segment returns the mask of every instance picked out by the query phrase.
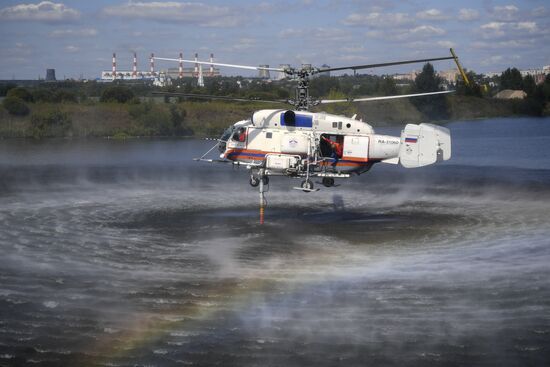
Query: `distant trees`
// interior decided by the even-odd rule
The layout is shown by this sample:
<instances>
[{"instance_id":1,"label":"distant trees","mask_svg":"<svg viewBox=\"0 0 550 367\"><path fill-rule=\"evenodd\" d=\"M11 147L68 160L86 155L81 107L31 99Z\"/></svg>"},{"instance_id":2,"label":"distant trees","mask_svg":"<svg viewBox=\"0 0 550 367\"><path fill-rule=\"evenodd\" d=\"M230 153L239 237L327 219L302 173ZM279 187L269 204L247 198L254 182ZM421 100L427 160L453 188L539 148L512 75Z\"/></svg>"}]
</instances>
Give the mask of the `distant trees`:
<instances>
[{"instance_id":1,"label":"distant trees","mask_svg":"<svg viewBox=\"0 0 550 367\"><path fill-rule=\"evenodd\" d=\"M111 102L126 103L133 99L135 95L133 91L129 88L124 86L110 86L105 89L102 93L100 99L101 102Z\"/></svg>"},{"instance_id":2,"label":"distant trees","mask_svg":"<svg viewBox=\"0 0 550 367\"><path fill-rule=\"evenodd\" d=\"M193 135L193 130L188 127L185 122L186 112L181 106L171 104L168 109L161 105L148 102L144 103L130 105L128 111L133 120L138 122L143 134L151 136L188 136Z\"/></svg>"},{"instance_id":3,"label":"distant trees","mask_svg":"<svg viewBox=\"0 0 550 367\"><path fill-rule=\"evenodd\" d=\"M425 96L412 98L411 101L417 108L421 112L426 116L432 119L436 119L440 120L448 118L449 113L445 96L439 95L433 96ZM433 92L441 90L440 85L442 83L442 79L436 74L432 64L426 63L423 67L422 71L416 77L413 88L415 93L422 93Z\"/></svg>"},{"instance_id":4,"label":"distant trees","mask_svg":"<svg viewBox=\"0 0 550 367\"><path fill-rule=\"evenodd\" d=\"M515 90L523 90L523 80L522 76L520 72L517 68L508 68L501 74L500 79L500 90L510 89Z\"/></svg>"},{"instance_id":5,"label":"distant trees","mask_svg":"<svg viewBox=\"0 0 550 367\"><path fill-rule=\"evenodd\" d=\"M440 84L442 83L442 79L435 73L435 69L431 63L426 63L423 67L422 71L418 74L414 82L415 92L420 93L439 91L440 89Z\"/></svg>"},{"instance_id":6,"label":"distant trees","mask_svg":"<svg viewBox=\"0 0 550 367\"><path fill-rule=\"evenodd\" d=\"M8 83L6 84L0 84L0 96L4 97L5 96L7 95L8 91L12 89L18 87L14 84L12 83Z\"/></svg>"},{"instance_id":7,"label":"distant trees","mask_svg":"<svg viewBox=\"0 0 550 367\"><path fill-rule=\"evenodd\" d=\"M34 138L53 137L65 136L72 126L72 122L68 114L57 109L53 109L40 113L33 113L31 116L31 120L32 134Z\"/></svg>"},{"instance_id":8,"label":"distant trees","mask_svg":"<svg viewBox=\"0 0 550 367\"><path fill-rule=\"evenodd\" d=\"M26 102L33 102L34 100L32 95L30 91L25 88L21 87L18 87L11 89L7 92L6 96L9 97L13 97L18 98Z\"/></svg>"},{"instance_id":9,"label":"distant trees","mask_svg":"<svg viewBox=\"0 0 550 367\"><path fill-rule=\"evenodd\" d=\"M3 107L12 115L19 116L25 116L29 114L30 110L26 103L22 99L12 96L10 96L5 98L2 102Z\"/></svg>"}]
</instances>

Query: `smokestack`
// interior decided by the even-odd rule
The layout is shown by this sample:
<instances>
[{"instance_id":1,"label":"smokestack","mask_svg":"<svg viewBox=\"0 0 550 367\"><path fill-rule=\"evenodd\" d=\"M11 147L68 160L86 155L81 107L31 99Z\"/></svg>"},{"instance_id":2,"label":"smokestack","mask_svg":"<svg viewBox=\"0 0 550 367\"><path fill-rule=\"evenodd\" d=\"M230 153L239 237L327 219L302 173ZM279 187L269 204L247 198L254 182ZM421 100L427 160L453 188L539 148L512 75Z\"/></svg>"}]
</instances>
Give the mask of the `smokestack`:
<instances>
[{"instance_id":1,"label":"smokestack","mask_svg":"<svg viewBox=\"0 0 550 367\"><path fill-rule=\"evenodd\" d=\"M197 62L195 65L194 72L196 77L198 77L199 73L199 67ZM198 61L198 53L195 53L195 61Z\"/></svg>"},{"instance_id":2,"label":"smokestack","mask_svg":"<svg viewBox=\"0 0 550 367\"><path fill-rule=\"evenodd\" d=\"M112 73L113 79L116 79L116 53L113 53L112 64Z\"/></svg>"},{"instance_id":3,"label":"smokestack","mask_svg":"<svg viewBox=\"0 0 550 367\"><path fill-rule=\"evenodd\" d=\"M137 55L134 51L133 64L133 69L132 76L135 80L137 77Z\"/></svg>"},{"instance_id":4,"label":"smokestack","mask_svg":"<svg viewBox=\"0 0 550 367\"><path fill-rule=\"evenodd\" d=\"M155 75L154 68L154 53L151 53L150 64L150 71L151 75Z\"/></svg>"},{"instance_id":5,"label":"smokestack","mask_svg":"<svg viewBox=\"0 0 550 367\"><path fill-rule=\"evenodd\" d=\"M214 75L214 67L211 63L210 68L210 76L213 77ZM213 63L214 57L213 53L211 53L210 56L210 62Z\"/></svg>"},{"instance_id":6,"label":"smokestack","mask_svg":"<svg viewBox=\"0 0 550 367\"><path fill-rule=\"evenodd\" d=\"M179 79L182 79L183 77L183 54L184 53L180 52L179 57Z\"/></svg>"}]
</instances>

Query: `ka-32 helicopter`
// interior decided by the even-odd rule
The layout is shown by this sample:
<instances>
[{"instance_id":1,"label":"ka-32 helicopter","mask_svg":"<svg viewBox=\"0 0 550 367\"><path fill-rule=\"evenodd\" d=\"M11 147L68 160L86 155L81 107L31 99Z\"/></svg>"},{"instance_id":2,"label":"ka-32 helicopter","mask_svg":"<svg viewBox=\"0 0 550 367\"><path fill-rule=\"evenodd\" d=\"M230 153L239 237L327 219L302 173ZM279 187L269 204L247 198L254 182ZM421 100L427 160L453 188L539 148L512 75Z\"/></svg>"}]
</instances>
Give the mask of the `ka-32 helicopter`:
<instances>
[{"instance_id":1,"label":"ka-32 helicopter","mask_svg":"<svg viewBox=\"0 0 550 367\"><path fill-rule=\"evenodd\" d=\"M215 146L196 160L210 162L222 162L245 166L250 172L250 186L259 187L261 199L261 220L263 222L264 188L269 182L269 176L285 176L302 179L301 186L293 188L307 192L316 191L312 178L320 178L324 187L333 187L336 179L342 179L367 172L376 163L398 164L407 168L421 167L451 158L451 141L449 129L429 123L407 124L399 136L377 135L372 126L355 116L347 117L320 112L309 112L310 107L330 103L358 102L417 97L450 93L454 91L440 91L403 95L332 100L312 98L309 94L309 81L312 76L325 72L367 69L388 66L446 60L454 60L462 74L466 78L454 50L450 48L451 56L329 68L319 68L308 66L297 68L283 68L261 67L169 58L155 57L159 60L194 63L202 70L202 65L207 65L254 70L262 70L284 73L286 77L298 81L294 99L284 100L253 100L255 101L291 105L294 109L267 109L254 112L250 118L236 122L226 130ZM252 101L250 99L179 93L170 93L181 96L243 101ZM205 158L217 147L220 154L218 159Z\"/></svg>"}]
</instances>

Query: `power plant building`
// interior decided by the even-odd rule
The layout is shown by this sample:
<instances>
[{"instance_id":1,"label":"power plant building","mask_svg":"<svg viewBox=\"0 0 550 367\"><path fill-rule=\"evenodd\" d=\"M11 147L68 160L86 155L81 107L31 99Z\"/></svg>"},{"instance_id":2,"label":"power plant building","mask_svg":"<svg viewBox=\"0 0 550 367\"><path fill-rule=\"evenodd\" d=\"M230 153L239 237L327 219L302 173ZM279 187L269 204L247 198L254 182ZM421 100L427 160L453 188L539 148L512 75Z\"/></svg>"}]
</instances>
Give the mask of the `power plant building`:
<instances>
[{"instance_id":1,"label":"power plant building","mask_svg":"<svg viewBox=\"0 0 550 367\"><path fill-rule=\"evenodd\" d=\"M45 81L56 81L55 70L56 69L47 69L46 72L46 76Z\"/></svg>"},{"instance_id":2,"label":"power plant building","mask_svg":"<svg viewBox=\"0 0 550 367\"><path fill-rule=\"evenodd\" d=\"M149 62L149 70L145 71L138 71L137 58L137 54L134 52L132 70L122 70L118 69L116 54L113 52L112 65L112 69L109 71L101 71L101 80L105 81L124 80L156 80L162 76L165 80L166 78L177 79L188 77L201 78L202 76L207 77L213 77L221 75L219 69L215 68L211 65L204 66L197 64L193 67L183 67L183 62L180 60L179 67L169 68L166 70L159 71L155 69L155 63L154 54L151 54ZM183 54L181 52L178 59L183 60ZM213 53L210 56L210 61L213 62ZM195 60L198 60L198 54L195 54Z\"/></svg>"}]
</instances>

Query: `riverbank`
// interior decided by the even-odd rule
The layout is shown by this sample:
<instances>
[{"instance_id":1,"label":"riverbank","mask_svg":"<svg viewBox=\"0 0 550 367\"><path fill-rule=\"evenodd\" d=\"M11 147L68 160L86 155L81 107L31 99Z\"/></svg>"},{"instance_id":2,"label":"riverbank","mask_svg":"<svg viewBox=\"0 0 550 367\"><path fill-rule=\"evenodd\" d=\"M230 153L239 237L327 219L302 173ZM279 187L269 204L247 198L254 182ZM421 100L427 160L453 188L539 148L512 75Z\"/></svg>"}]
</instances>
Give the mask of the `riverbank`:
<instances>
[{"instance_id":1,"label":"riverbank","mask_svg":"<svg viewBox=\"0 0 550 367\"><path fill-rule=\"evenodd\" d=\"M13 116L0 106L0 138L4 138L91 137L109 137L122 138L138 136L184 136L207 137L218 136L228 126L240 120L249 118L255 110L270 108L279 108L265 103L243 102L239 103L218 101L206 102L155 103L151 101L134 104L106 103L93 102L85 103L39 103L29 104L30 112L27 116ZM479 119L484 118L521 116L521 101L502 100L454 95L444 97L442 113L435 116L429 116L421 111L411 99L404 99L374 102L341 104L318 106L312 109L314 112L325 111L329 113L351 116L355 114L375 127L425 122L440 123L447 121ZM544 114L550 115L548 105Z\"/></svg>"}]
</instances>

